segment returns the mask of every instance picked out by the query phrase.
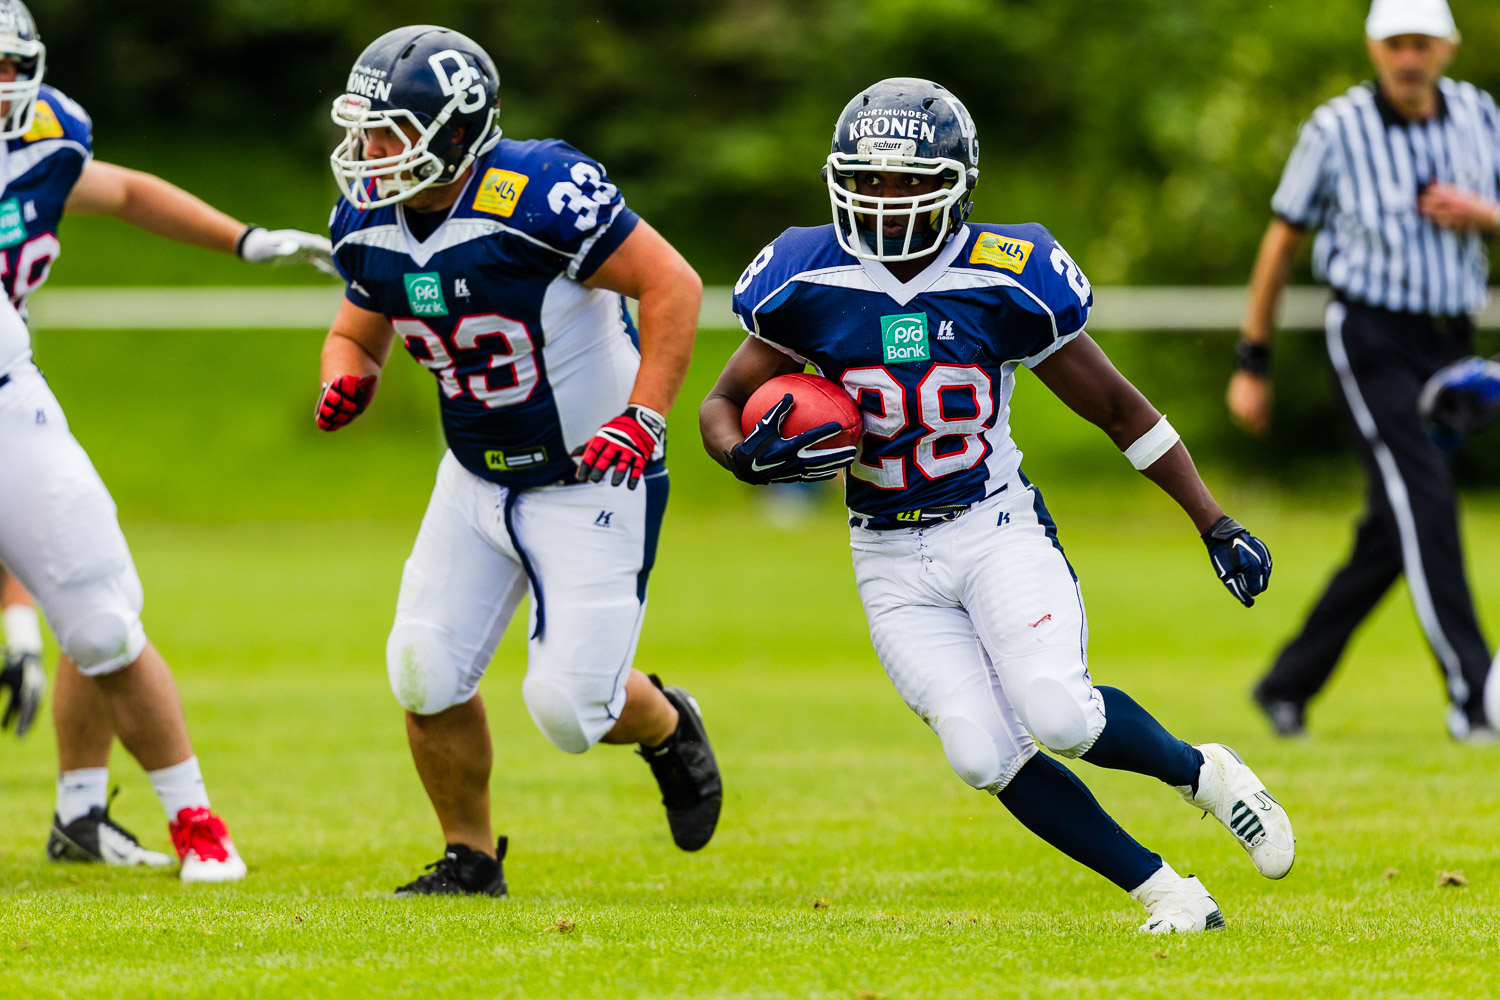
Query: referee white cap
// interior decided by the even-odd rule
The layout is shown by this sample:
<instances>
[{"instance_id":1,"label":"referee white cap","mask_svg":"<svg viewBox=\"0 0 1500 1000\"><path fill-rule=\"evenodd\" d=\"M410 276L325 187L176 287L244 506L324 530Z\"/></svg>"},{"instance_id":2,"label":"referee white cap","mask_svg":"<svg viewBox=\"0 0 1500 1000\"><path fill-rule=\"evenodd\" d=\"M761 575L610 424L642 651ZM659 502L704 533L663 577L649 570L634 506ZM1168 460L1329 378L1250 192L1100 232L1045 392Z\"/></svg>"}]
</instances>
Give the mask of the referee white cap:
<instances>
[{"instance_id":1,"label":"referee white cap","mask_svg":"<svg viewBox=\"0 0 1500 1000\"><path fill-rule=\"evenodd\" d=\"M1373 0L1365 27L1366 34L1370 39L1380 40L1400 35L1413 34L1430 36L1457 42L1460 37L1447 0Z\"/></svg>"}]
</instances>

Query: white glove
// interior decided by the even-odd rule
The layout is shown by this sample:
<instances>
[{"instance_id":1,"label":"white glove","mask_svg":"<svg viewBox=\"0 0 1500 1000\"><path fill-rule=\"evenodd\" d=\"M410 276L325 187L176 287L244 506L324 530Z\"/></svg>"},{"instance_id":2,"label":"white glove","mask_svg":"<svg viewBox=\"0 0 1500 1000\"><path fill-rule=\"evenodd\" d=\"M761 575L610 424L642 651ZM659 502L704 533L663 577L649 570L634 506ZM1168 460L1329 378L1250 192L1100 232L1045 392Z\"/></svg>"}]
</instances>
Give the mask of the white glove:
<instances>
[{"instance_id":1,"label":"white glove","mask_svg":"<svg viewBox=\"0 0 1500 1000\"><path fill-rule=\"evenodd\" d=\"M332 261L332 246L328 238L299 230L285 229L270 231L258 226L247 227L239 239L236 248L237 255L250 263L269 263L274 265L309 264L324 273L334 277L340 276Z\"/></svg>"}]
</instances>

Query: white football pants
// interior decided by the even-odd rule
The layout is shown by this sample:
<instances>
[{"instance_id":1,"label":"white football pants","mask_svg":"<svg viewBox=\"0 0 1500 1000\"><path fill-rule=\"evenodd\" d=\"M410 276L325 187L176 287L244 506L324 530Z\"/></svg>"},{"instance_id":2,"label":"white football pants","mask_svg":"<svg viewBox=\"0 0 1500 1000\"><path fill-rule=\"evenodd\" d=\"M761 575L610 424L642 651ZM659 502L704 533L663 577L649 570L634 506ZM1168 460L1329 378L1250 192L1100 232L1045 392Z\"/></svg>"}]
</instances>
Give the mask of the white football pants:
<instances>
[{"instance_id":1,"label":"white football pants","mask_svg":"<svg viewBox=\"0 0 1500 1000\"><path fill-rule=\"evenodd\" d=\"M553 744L570 753L584 753L613 727L625 702L625 686L643 620L646 587L668 489L665 470L647 476L636 490L603 482L557 485L516 492L472 474L448 452L440 464L435 488L401 581L394 624L387 645L388 677L399 704L415 714L434 714L471 699L518 604L531 586L528 663L521 691L536 725Z\"/></svg>"},{"instance_id":2,"label":"white football pants","mask_svg":"<svg viewBox=\"0 0 1500 1000\"><path fill-rule=\"evenodd\" d=\"M1079 757L1093 745L1106 723L1102 696L1094 689L1087 667L1087 626L1081 593L1039 493L1018 475L1002 490L954 520L927 527L880 532L851 527L854 568L875 651L902 698L937 734L952 768L971 786L998 794L1042 744L1064 756Z\"/></svg>"},{"instance_id":3,"label":"white football pants","mask_svg":"<svg viewBox=\"0 0 1500 1000\"><path fill-rule=\"evenodd\" d=\"M143 598L141 584L117 518L115 503L82 447L72 436L62 409L39 371L28 362L12 371L10 381L0 388L0 561L37 600L63 650L83 674L96 676L116 671L137 660L147 641L140 619Z\"/></svg>"}]
</instances>

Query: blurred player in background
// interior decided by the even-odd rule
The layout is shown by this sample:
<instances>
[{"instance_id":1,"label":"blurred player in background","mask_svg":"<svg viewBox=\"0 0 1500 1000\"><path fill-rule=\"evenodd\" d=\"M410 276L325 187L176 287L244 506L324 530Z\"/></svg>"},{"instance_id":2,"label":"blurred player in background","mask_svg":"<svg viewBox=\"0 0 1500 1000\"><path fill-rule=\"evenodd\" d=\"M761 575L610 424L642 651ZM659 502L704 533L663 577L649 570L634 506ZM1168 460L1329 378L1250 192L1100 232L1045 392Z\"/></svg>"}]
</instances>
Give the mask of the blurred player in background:
<instances>
[{"instance_id":1,"label":"blurred player in background","mask_svg":"<svg viewBox=\"0 0 1500 1000\"><path fill-rule=\"evenodd\" d=\"M33 487L54 493L9 493L0 529L13 539L0 558L16 571L3 582L3 621L8 649L0 684L11 693L3 721L26 733L45 689L40 622L27 588L37 593L63 648L52 709L59 752L58 802L46 850L52 859L123 864L168 864L168 855L142 849L136 837L109 818L107 762L123 699L158 699L153 707L130 702L136 723L152 729L126 744L148 769L169 815L185 878L217 879L242 876L244 869L208 806L196 760L191 755L171 674L139 630L140 592L107 494L61 417L32 366L29 346L13 340L4 357L16 384L0 390L0 407L9 393L11 413L22 397L37 397L36 425L23 438L58 449L54 456L29 451L25 459L41 463ZM91 121L80 106L43 81L47 54L27 8L18 0L0 0L0 280L13 311L24 315L28 298L44 283L60 250L58 228L65 213L111 216L156 234L259 262L319 264L332 271L327 239L291 230L272 232L234 220L160 178L92 159ZM13 556L22 534L35 543ZM54 414L55 426L44 432L42 413ZM98 561L83 558L97 545ZM87 613L100 601L100 618Z\"/></svg>"},{"instance_id":2,"label":"blurred player in background","mask_svg":"<svg viewBox=\"0 0 1500 1000\"><path fill-rule=\"evenodd\" d=\"M1459 37L1446 0L1375 0L1366 23L1367 46L1377 81L1360 85L1316 109L1303 128L1271 203L1275 216L1263 240L1251 277L1246 322L1227 399L1234 420L1254 435L1267 432L1272 408L1270 361L1275 305L1308 229L1320 229L1313 251L1315 271L1335 292L1326 317L1326 341L1340 399L1356 430L1355 442L1367 477L1366 510L1357 527L1352 552L1253 693L1256 702L1283 736L1303 732L1307 704L1327 682L1353 633L1398 578L1405 576L1419 622L1442 671L1449 702L1447 726L1455 740L1494 741L1500 696L1467 581L1459 531L1456 495L1445 453L1430 436L1418 408L1424 383L1440 369L1473 353L1473 316L1486 303L1488 262L1484 239L1500 229L1500 119L1491 95L1443 76ZM1483 373L1466 395L1485 410Z\"/></svg>"},{"instance_id":3,"label":"blurred player in background","mask_svg":"<svg viewBox=\"0 0 1500 1000\"><path fill-rule=\"evenodd\" d=\"M493 749L478 685L521 599L530 592L529 652L522 694L537 727L558 749L581 754L597 743L638 744L660 787L674 841L685 851L703 848L716 828L722 795L718 769L693 697L631 668L667 494L664 421L690 362L702 285L682 256L628 207L600 165L559 140L502 141L498 120L498 74L486 52L461 33L415 25L382 35L360 55L332 115L348 132L331 159L344 196L331 217L336 261L349 286L324 346L318 425L331 432L360 414L375 393L378 375L396 339L435 376L448 450L403 577L386 652L390 684L405 713L410 750L447 842L443 856L397 894L505 894L505 840L492 835L489 788ZM625 295L639 300L639 335L625 309Z\"/></svg>"},{"instance_id":4,"label":"blurred player in background","mask_svg":"<svg viewBox=\"0 0 1500 1000\"><path fill-rule=\"evenodd\" d=\"M1436 443L1447 450L1455 450L1462 445L1468 436L1483 430L1500 420L1500 359L1469 357L1447 365L1428 379L1419 397L1418 408Z\"/></svg>"},{"instance_id":5,"label":"blurred player in background","mask_svg":"<svg viewBox=\"0 0 1500 1000\"><path fill-rule=\"evenodd\" d=\"M1090 284L1064 250L1041 225L965 225L978 175L975 125L955 96L929 80L883 80L856 97L839 116L825 173L835 224L787 231L756 257L735 287L734 307L748 333L700 411L704 440L710 455L748 484L821 477L844 463L855 573L877 654L903 699L937 734L950 764L964 781L993 795L1035 834L1129 892L1148 909L1146 933L1193 932L1224 926L1219 906L1198 879L1179 874L1119 828L1072 772L1037 749L1158 778L1222 822L1266 877L1282 878L1295 860L1290 820L1252 771L1226 746L1178 741L1124 691L1093 685L1087 662L1087 628L1080 591L1040 492L1024 477L1007 422L1015 369L1024 365L1074 410L1106 431L1131 462L1183 506L1201 535L1220 580L1248 607L1267 584L1272 564L1266 547L1217 507L1170 423L1116 370L1083 329L1092 303ZM834 424L784 439L777 430L792 397L775 405L747 438L740 432L743 403L766 381L809 365L843 385L865 413L860 450L819 445Z\"/></svg>"}]
</instances>

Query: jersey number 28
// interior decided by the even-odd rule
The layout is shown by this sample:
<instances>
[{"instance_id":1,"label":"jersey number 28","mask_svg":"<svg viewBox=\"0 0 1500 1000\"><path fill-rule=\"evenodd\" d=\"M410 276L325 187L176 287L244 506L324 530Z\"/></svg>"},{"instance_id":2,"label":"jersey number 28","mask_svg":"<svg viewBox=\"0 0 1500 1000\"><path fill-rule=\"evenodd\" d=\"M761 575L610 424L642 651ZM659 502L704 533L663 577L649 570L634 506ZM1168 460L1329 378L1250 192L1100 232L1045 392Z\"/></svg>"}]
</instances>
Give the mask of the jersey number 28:
<instances>
[{"instance_id":1,"label":"jersey number 28","mask_svg":"<svg viewBox=\"0 0 1500 1000\"><path fill-rule=\"evenodd\" d=\"M910 427L909 412L914 409L917 420L926 430L913 449L912 460L920 473L930 480L971 469L985 456L986 446L980 436L995 413L990 376L979 366L943 364L932 366L913 392L915 407L908 406L908 392L885 366L848 369L841 378L845 389L857 400L870 393L878 397L879 413L864 407L864 444L849 473L881 489L898 489L907 487L906 458L901 456L868 461L867 455L876 449L875 439L894 440ZM951 393L972 395L971 415L952 417L946 411ZM940 452L938 445L946 439L958 439L957 445Z\"/></svg>"}]
</instances>

